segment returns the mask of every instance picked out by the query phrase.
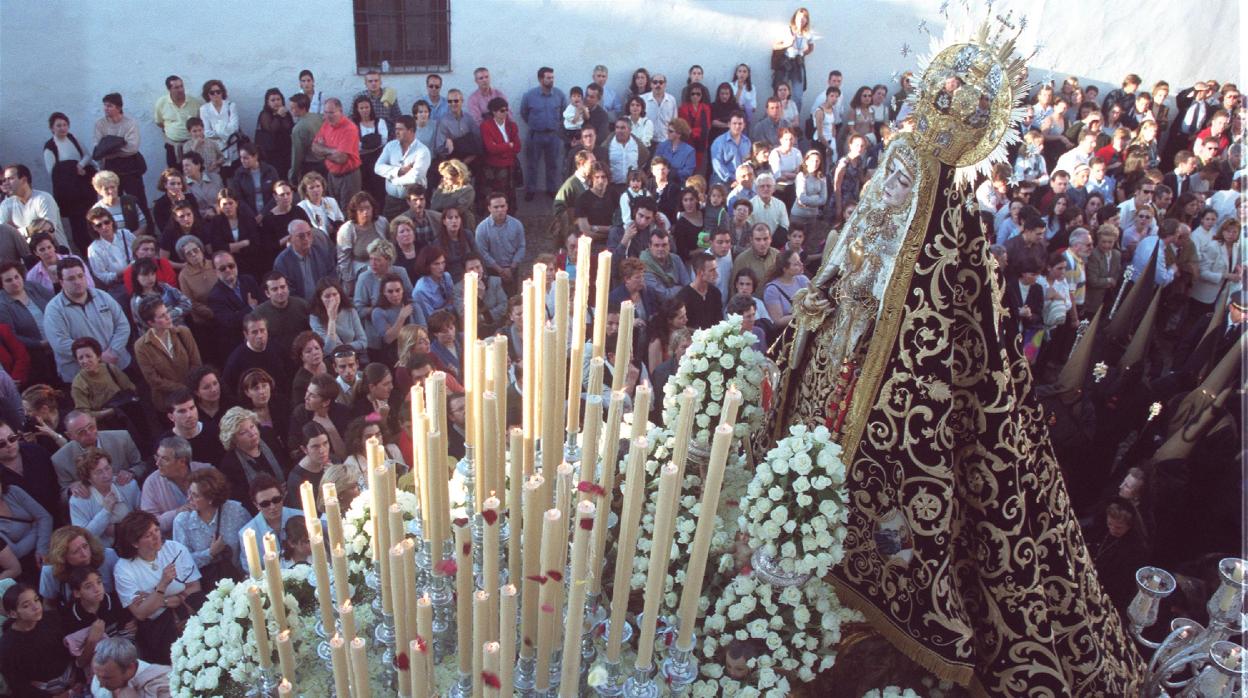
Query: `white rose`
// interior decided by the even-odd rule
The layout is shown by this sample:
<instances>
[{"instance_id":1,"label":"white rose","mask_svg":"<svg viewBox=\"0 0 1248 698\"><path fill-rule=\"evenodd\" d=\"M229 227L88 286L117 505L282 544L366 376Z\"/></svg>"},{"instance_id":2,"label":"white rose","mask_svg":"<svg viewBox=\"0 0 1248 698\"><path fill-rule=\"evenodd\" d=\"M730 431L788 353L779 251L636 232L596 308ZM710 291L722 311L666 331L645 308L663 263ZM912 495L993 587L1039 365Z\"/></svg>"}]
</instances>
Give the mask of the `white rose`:
<instances>
[{"instance_id":1,"label":"white rose","mask_svg":"<svg viewBox=\"0 0 1248 698\"><path fill-rule=\"evenodd\" d=\"M808 479L805 475L802 475L794 480L791 485L792 489L796 492L801 493L809 491L811 487L810 481ZM800 472L795 467L794 472Z\"/></svg>"},{"instance_id":2,"label":"white rose","mask_svg":"<svg viewBox=\"0 0 1248 698\"><path fill-rule=\"evenodd\" d=\"M780 505L771 510L770 519L778 524L784 523L788 518L788 511L786 506Z\"/></svg>"},{"instance_id":3,"label":"white rose","mask_svg":"<svg viewBox=\"0 0 1248 698\"><path fill-rule=\"evenodd\" d=\"M809 506L813 503L813 499L810 495L803 493L797 495L796 500L798 505L804 508Z\"/></svg>"}]
</instances>

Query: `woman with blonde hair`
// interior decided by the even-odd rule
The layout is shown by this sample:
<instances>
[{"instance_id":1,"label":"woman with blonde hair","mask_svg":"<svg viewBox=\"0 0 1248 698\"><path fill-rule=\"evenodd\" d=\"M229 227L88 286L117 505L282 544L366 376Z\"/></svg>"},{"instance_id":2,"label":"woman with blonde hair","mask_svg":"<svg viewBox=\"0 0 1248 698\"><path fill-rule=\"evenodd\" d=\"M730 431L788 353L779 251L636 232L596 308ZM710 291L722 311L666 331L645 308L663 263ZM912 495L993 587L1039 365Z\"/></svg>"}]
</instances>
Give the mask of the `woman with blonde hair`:
<instances>
[{"instance_id":1,"label":"woman with blonde hair","mask_svg":"<svg viewBox=\"0 0 1248 698\"><path fill-rule=\"evenodd\" d=\"M465 225L470 229L475 229L475 218L472 212L475 196L475 190L469 168L459 159L452 159L441 163L437 168L442 180L434 191L429 202L429 208L440 213L449 206L453 206L465 212Z\"/></svg>"},{"instance_id":2,"label":"woman with blonde hair","mask_svg":"<svg viewBox=\"0 0 1248 698\"><path fill-rule=\"evenodd\" d=\"M57 529L51 534L49 546L40 575L39 592L47 601L73 600L68 583L71 573L77 569L94 569L99 573L106 591L110 593L115 591L113 575L114 568L119 558L111 547L106 547L97 537L84 527L73 525L68 525Z\"/></svg>"},{"instance_id":3,"label":"woman with blonde hair","mask_svg":"<svg viewBox=\"0 0 1248 698\"><path fill-rule=\"evenodd\" d=\"M335 488L340 510L344 512L348 511L355 498L359 496L364 487L356 469L344 464L330 464L323 472L321 482L322 486L327 483L332 483ZM349 461L355 456L348 456Z\"/></svg>"},{"instance_id":4,"label":"woman with blonde hair","mask_svg":"<svg viewBox=\"0 0 1248 698\"><path fill-rule=\"evenodd\" d=\"M325 178L317 172L309 172L303 176L298 185L299 201L297 205L306 213L313 228L326 237L321 241L327 244L332 234L345 222L345 216L338 203L334 198L326 195L327 185Z\"/></svg>"},{"instance_id":5,"label":"woman with blonde hair","mask_svg":"<svg viewBox=\"0 0 1248 698\"><path fill-rule=\"evenodd\" d=\"M260 430L260 420L256 413L241 407L231 407L221 418L219 428L219 438L226 452L220 463L220 470L230 484L230 499L240 502L254 514L249 488L258 475L265 474L271 475L280 482L285 482L287 469L280 452L276 452L263 440Z\"/></svg>"},{"instance_id":6,"label":"woman with blonde hair","mask_svg":"<svg viewBox=\"0 0 1248 698\"><path fill-rule=\"evenodd\" d=\"M136 236L148 233L148 222L141 203L136 197L121 193L121 179L116 173L109 170L101 170L95 174L91 182L99 197L93 208L103 208L112 216L118 230L125 228ZM63 235L57 231L58 244L66 245Z\"/></svg>"}]
</instances>

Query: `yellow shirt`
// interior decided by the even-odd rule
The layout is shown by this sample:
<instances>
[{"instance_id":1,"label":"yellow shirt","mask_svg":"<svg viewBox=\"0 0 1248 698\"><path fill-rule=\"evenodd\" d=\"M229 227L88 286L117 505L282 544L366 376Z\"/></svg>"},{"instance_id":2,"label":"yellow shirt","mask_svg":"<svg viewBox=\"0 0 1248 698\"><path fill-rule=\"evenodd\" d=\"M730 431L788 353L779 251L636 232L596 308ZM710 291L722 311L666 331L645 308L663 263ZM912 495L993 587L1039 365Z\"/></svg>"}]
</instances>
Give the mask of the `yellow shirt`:
<instances>
[{"instance_id":1,"label":"yellow shirt","mask_svg":"<svg viewBox=\"0 0 1248 698\"><path fill-rule=\"evenodd\" d=\"M202 102L188 94L181 108L175 105L166 93L157 101L154 111L154 121L157 126L163 128L166 140L175 143L185 141L190 137L186 126L187 119L198 116Z\"/></svg>"}]
</instances>

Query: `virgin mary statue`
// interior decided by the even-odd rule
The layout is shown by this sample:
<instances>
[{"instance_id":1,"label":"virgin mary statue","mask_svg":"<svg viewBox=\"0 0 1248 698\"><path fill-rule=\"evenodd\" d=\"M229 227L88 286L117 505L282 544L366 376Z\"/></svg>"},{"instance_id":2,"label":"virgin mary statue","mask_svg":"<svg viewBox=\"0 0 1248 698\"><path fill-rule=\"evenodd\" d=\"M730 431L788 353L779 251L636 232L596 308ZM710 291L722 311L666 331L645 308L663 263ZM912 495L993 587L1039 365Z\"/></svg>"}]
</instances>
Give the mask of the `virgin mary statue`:
<instances>
[{"instance_id":1,"label":"virgin mary statue","mask_svg":"<svg viewBox=\"0 0 1248 698\"><path fill-rule=\"evenodd\" d=\"M1074 514L1031 385L1031 373L1017 343L1002 341L1003 306L986 235L976 215L969 189L959 182L959 168L981 169L1001 156L1014 135L1015 102L1026 90L1022 61L1015 58L1012 42L992 35L985 26L972 39L943 48L932 59L910 100L909 129L892 140L874 177L807 291L795 298L795 323L776 349L782 376L770 434L783 434L792 424L827 425L842 448L850 492L844 562L832 572L842 601L863 611L875 629L924 667L981 695L1135 695L1142 663L1098 579Z\"/></svg>"}]
</instances>

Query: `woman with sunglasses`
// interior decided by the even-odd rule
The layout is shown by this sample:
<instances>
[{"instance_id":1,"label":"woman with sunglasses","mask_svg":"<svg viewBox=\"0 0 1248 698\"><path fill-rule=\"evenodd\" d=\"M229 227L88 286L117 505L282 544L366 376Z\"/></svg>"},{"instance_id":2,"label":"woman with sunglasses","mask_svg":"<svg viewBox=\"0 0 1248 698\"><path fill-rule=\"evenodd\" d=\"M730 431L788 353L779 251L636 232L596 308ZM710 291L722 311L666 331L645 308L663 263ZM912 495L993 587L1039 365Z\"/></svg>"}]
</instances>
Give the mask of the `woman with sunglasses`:
<instances>
[{"instance_id":1,"label":"woman with sunglasses","mask_svg":"<svg viewBox=\"0 0 1248 698\"><path fill-rule=\"evenodd\" d=\"M285 540L285 524L290 518L303 515L302 510L284 506L285 498L284 485L271 475L262 473L253 480L250 487L250 501L259 512L239 532L240 543L248 530L254 531L258 542L262 540L266 534L272 532L276 538L279 555ZM246 573L251 573L245 554L240 556L240 568Z\"/></svg>"},{"instance_id":2,"label":"woman with sunglasses","mask_svg":"<svg viewBox=\"0 0 1248 698\"><path fill-rule=\"evenodd\" d=\"M240 125L237 108L233 102L228 100L228 93L222 81L213 78L204 83L202 90L203 104L200 108L200 117L204 125L205 139L216 145L223 155L223 164L220 171L223 181L228 181L232 176L237 166L239 157L237 136L239 132Z\"/></svg>"},{"instance_id":3,"label":"woman with sunglasses","mask_svg":"<svg viewBox=\"0 0 1248 698\"><path fill-rule=\"evenodd\" d=\"M117 526L117 550L119 557L114 573L118 596L139 622L136 641L142 659L151 663L170 664L170 647L180 634L182 625L202 602L200 575L189 549L175 540L164 540L157 517L145 511L131 511Z\"/></svg>"}]
</instances>

